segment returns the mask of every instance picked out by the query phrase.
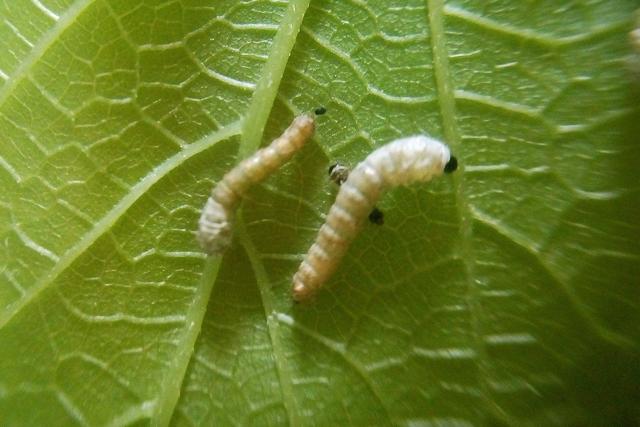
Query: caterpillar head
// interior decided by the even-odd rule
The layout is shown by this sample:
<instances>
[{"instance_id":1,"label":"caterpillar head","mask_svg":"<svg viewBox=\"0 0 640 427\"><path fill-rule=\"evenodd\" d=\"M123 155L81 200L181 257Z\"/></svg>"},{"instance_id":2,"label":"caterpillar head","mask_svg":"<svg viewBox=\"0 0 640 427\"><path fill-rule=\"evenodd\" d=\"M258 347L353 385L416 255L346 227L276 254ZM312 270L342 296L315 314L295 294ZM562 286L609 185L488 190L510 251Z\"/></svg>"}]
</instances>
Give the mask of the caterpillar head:
<instances>
[{"instance_id":1,"label":"caterpillar head","mask_svg":"<svg viewBox=\"0 0 640 427\"><path fill-rule=\"evenodd\" d=\"M454 172L457 168L458 166L458 162L455 156L451 155L449 160L446 164L444 168L444 172L446 173L450 173Z\"/></svg>"}]
</instances>

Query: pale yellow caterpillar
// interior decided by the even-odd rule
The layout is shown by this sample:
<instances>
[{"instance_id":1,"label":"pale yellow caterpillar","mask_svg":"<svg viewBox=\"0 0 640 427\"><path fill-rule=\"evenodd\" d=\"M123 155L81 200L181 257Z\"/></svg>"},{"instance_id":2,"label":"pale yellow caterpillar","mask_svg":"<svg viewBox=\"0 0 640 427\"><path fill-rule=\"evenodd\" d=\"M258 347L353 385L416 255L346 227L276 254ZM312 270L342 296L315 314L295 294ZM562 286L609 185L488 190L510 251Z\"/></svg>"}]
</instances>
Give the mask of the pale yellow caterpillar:
<instances>
[{"instance_id":1,"label":"pale yellow caterpillar","mask_svg":"<svg viewBox=\"0 0 640 427\"><path fill-rule=\"evenodd\" d=\"M423 135L418 135L393 141L373 152L351 172L346 180L341 186L335 202L332 207L314 242L294 275L292 292L294 301L302 301L311 297L326 281L336 269L347 249L386 188L418 182L425 182L444 173L453 172L457 167L457 159L451 155L448 147L439 141Z\"/></svg>"},{"instance_id":2,"label":"pale yellow caterpillar","mask_svg":"<svg viewBox=\"0 0 640 427\"><path fill-rule=\"evenodd\" d=\"M280 137L276 139L268 146L259 150L251 156L242 161L222 178L213 189L202 211L197 234L197 239L205 252L210 255L222 254L230 245L233 233L233 225L236 209L241 200L251 186L263 180L285 163L311 138L315 129L315 116L308 114L304 114L295 118L291 124ZM322 114L327 110L319 108L315 111L316 115Z\"/></svg>"}]
</instances>

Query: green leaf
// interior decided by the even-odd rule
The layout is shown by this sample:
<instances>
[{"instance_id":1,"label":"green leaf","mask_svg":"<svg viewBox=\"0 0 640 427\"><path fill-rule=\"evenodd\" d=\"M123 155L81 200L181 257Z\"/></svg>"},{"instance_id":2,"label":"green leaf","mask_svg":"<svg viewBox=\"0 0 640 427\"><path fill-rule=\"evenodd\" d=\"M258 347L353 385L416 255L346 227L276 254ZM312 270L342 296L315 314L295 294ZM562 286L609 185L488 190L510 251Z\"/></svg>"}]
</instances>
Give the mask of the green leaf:
<instances>
[{"instance_id":1,"label":"green leaf","mask_svg":"<svg viewBox=\"0 0 640 427\"><path fill-rule=\"evenodd\" d=\"M390 425L628 425L640 422L640 306L640 196L637 169L640 153L640 86L628 37L637 0L575 2L495 0L345 2L340 0L236 1L21 0L0 4L0 412L1 425ZM293 305L290 295L291 278L336 195L325 171L334 160L353 166L374 149L395 138L423 132L446 141L461 162L458 172L425 185L393 189L377 204L385 214L385 225L367 224L326 288L312 304ZM290 163L252 191L239 212L234 245L222 259L206 259L193 239L197 218L212 185L241 158L280 134L295 115L321 105L329 109L318 121L316 137Z\"/></svg>"}]
</instances>

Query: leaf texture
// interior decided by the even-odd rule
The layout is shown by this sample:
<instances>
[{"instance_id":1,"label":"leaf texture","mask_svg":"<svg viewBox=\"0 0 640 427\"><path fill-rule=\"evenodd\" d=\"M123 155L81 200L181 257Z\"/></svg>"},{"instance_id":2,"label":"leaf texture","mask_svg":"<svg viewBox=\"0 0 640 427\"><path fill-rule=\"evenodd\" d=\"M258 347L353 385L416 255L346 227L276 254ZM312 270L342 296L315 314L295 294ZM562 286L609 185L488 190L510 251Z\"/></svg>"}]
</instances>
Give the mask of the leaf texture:
<instances>
[{"instance_id":1,"label":"leaf texture","mask_svg":"<svg viewBox=\"0 0 640 427\"><path fill-rule=\"evenodd\" d=\"M603 425L640 423L639 390L640 199L637 177L640 85L630 66L634 0L576 2L495 0L345 1L336 0L244 1L19 0L0 4L0 314L0 424L7 425ZM325 172L335 160L351 166L391 139L420 133L446 140L460 161L460 171L432 183L393 190L380 202L386 224L366 226L332 280L311 305L293 305L290 295L291 278L322 222L336 192ZM233 248L221 259L206 259L195 242L193 229L210 188L231 166L285 129L293 116L322 105L329 112L318 119L316 136L293 161L250 193L240 210Z\"/></svg>"}]
</instances>

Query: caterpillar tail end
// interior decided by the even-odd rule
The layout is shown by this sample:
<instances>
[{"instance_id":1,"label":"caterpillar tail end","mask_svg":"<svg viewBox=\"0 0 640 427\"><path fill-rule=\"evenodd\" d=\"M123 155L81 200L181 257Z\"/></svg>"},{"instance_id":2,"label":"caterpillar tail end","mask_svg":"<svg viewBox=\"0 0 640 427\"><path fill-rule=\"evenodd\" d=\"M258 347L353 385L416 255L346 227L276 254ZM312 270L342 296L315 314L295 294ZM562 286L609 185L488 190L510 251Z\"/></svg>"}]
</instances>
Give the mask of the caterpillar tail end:
<instances>
[{"instance_id":1,"label":"caterpillar tail end","mask_svg":"<svg viewBox=\"0 0 640 427\"><path fill-rule=\"evenodd\" d=\"M311 300L315 293L315 289L313 287L305 285L305 280L301 277L299 273L296 273L293 279L292 294L293 302L298 303L305 302Z\"/></svg>"},{"instance_id":2,"label":"caterpillar tail end","mask_svg":"<svg viewBox=\"0 0 640 427\"><path fill-rule=\"evenodd\" d=\"M233 235L233 212L226 210L220 203L209 197L199 221L199 226L197 234L197 239L202 249L209 255L220 255L225 252L231 244Z\"/></svg>"}]
</instances>

